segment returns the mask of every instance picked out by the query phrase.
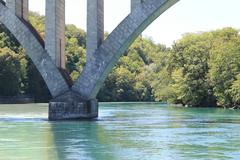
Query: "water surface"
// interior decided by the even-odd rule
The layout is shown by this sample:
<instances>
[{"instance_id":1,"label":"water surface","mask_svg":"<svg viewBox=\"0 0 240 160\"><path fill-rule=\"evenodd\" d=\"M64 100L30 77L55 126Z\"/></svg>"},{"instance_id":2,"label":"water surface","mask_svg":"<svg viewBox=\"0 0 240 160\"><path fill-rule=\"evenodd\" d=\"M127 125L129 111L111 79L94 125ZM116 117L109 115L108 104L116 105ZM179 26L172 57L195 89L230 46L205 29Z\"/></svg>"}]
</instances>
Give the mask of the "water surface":
<instances>
[{"instance_id":1,"label":"water surface","mask_svg":"<svg viewBox=\"0 0 240 160\"><path fill-rule=\"evenodd\" d=\"M47 121L47 104L11 105L0 105L0 159L6 160L10 159L14 160L18 159L27 160L128 160L189 160L203 160L214 159L219 160L240 159L240 111L224 110L225 109L177 108L159 104L145 103L100 103L100 115L98 119L94 121L84 121L50 122Z\"/></svg>"}]
</instances>

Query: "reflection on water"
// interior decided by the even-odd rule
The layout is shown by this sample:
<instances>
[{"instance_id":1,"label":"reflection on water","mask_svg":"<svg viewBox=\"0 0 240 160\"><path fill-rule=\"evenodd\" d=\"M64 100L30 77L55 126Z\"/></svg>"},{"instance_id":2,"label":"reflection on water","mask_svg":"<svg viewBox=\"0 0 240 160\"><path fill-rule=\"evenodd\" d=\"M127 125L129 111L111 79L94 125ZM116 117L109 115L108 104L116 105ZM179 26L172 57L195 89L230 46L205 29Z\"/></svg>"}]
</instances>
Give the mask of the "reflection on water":
<instances>
[{"instance_id":1,"label":"reflection on water","mask_svg":"<svg viewBox=\"0 0 240 160\"><path fill-rule=\"evenodd\" d=\"M178 108L166 106L160 104L142 103L102 103L100 106L100 117L94 121L85 121L47 122L47 104L19 105L0 105L0 159L8 160L9 159L59 160L63 159L76 160L135 160L152 159L156 160L173 159L203 159L224 159L240 159L240 112L221 109Z\"/></svg>"}]
</instances>

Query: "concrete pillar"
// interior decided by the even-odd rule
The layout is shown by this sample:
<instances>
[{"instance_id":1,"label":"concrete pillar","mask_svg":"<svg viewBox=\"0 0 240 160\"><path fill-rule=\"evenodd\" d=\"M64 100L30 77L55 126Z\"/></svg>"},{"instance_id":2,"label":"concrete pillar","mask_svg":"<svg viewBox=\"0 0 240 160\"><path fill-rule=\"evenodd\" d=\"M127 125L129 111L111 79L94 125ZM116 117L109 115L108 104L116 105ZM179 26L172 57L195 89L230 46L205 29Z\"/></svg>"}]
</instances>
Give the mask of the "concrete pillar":
<instances>
[{"instance_id":1,"label":"concrete pillar","mask_svg":"<svg viewBox=\"0 0 240 160\"><path fill-rule=\"evenodd\" d=\"M27 20L28 20L28 15L29 11L28 6L28 0L6 0L6 6L14 13L19 17L24 19Z\"/></svg>"},{"instance_id":2,"label":"concrete pillar","mask_svg":"<svg viewBox=\"0 0 240 160\"><path fill-rule=\"evenodd\" d=\"M65 69L65 0L46 0L46 12L45 18L46 16L45 27L45 43L46 49L55 63L57 67Z\"/></svg>"},{"instance_id":3,"label":"concrete pillar","mask_svg":"<svg viewBox=\"0 0 240 160\"><path fill-rule=\"evenodd\" d=\"M90 60L95 57L93 55L95 51L101 45L104 39L104 0L87 0L87 61L92 61Z\"/></svg>"},{"instance_id":4,"label":"concrete pillar","mask_svg":"<svg viewBox=\"0 0 240 160\"><path fill-rule=\"evenodd\" d=\"M131 11L138 5L144 1L142 0L131 0Z\"/></svg>"}]
</instances>

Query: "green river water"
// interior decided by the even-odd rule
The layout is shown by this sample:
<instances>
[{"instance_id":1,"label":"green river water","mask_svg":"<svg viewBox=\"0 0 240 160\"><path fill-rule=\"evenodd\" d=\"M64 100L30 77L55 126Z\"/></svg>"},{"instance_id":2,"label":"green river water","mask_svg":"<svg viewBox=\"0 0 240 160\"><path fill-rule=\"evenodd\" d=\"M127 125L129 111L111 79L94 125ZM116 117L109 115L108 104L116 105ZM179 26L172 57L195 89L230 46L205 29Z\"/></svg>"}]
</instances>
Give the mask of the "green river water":
<instances>
[{"instance_id":1,"label":"green river water","mask_svg":"<svg viewBox=\"0 0 240 160\"><path fill-rule=\"evenodd\" d=\"M159 104L145 103L100 103L99 118L93 121L77 121L47 122L47 104L9 105L0 105L0 159L3 160L186 160L231 160L240 160L240 111L208 108L177 108Z\"/></svg>"}]
</instances>

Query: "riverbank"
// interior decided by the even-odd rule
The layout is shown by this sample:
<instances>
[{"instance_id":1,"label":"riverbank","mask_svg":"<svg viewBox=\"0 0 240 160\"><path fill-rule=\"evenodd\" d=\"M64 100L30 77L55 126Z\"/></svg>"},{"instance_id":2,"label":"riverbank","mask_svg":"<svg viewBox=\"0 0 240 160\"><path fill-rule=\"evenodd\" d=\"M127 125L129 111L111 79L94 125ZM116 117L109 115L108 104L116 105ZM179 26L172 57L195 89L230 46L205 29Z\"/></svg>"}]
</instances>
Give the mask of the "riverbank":
<instances>
[{"instance_id":1,"label":"riverbank","mask_svg":"<svg viewBox=\"0 0 240 160\"><path fill-rule=\"evenodd\" d=\"M24 104L31 103L35 103L35 99L33 97L26 95L20 95L18 96L9 97L7 96L0 96L0 104Z\"/></svg>"}]
</instances>

